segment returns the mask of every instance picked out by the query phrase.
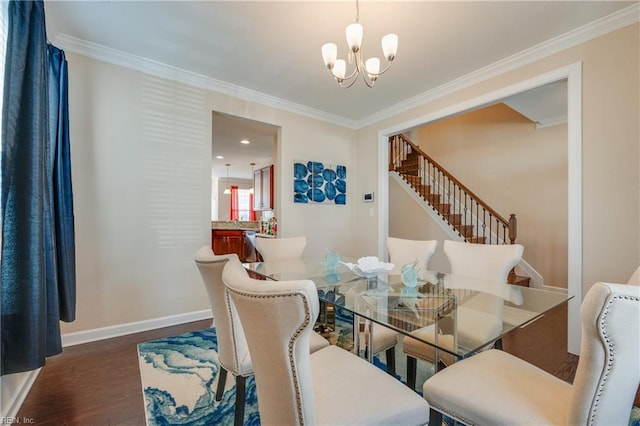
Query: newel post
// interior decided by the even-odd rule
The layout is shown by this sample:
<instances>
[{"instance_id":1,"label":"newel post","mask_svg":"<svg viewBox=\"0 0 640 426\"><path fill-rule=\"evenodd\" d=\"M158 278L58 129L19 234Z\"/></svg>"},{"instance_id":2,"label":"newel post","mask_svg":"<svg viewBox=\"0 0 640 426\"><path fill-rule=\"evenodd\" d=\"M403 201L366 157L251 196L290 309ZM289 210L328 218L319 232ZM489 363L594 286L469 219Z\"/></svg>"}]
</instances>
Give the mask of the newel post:
<instances>
[{"instance_id":1,"label":"newel post","mask_svg":"<svg viewBox=\"0 0 640 426\"><path fill-rule=\"evenodd\" d=\"M517 219L515 214L511 214L509 220L509 234L510 244L514 244L517 237Z\"/></svg>"}]
</instances>

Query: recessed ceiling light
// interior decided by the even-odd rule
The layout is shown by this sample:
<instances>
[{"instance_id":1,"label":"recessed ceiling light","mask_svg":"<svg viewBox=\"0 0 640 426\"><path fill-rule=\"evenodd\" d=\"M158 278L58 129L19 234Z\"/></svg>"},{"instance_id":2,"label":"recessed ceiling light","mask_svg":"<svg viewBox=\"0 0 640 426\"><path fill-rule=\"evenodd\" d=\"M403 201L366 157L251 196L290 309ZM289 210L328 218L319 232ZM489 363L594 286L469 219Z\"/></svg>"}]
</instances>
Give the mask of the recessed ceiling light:
<instances>
[{"instance_id":1,"label":"recessed ceiling light","mask_svg":"<svg viewBox=\"0 0 640 426\"><path fill-rule=\"evenodd\" d=\"M224 159L224 157L220 155L219 155L214 158L218 159Z\"/></svg>"},{"instance_id":2,"label":"recessed ceiling light","mask_svg":"<svg viewBox=\"0 0 640 426\"><path fill-rule=\"evenodd\" d=\"M243 140L241 140L241 144L250 144L250 141L245 139Z\"/></svg>"}]
</instances>

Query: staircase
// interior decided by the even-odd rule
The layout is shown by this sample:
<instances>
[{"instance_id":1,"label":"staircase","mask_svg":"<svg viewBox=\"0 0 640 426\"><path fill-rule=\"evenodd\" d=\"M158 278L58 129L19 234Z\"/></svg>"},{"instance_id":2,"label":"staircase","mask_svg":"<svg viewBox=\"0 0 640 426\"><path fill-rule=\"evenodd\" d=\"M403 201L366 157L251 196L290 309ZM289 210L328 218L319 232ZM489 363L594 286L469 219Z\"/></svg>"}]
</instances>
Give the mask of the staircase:
<instances>
[{"instance_id":1,"label":"staircase","mask_svg":"<svg viewBox=\"0 0 640 426\"><path fill-rule=\"evenodd\" d=\"M437 212L466 242L478 244L514 244L517 234L517 220L515 214L511 214L508 220L506 220L419 148L403 135L394 135L389 138L389 171L395 171L408 183L425 202L429 206ZM511 271L508 282L529 287L530 277L516 276L515 271Z\"/></svg>"}]
</instances>

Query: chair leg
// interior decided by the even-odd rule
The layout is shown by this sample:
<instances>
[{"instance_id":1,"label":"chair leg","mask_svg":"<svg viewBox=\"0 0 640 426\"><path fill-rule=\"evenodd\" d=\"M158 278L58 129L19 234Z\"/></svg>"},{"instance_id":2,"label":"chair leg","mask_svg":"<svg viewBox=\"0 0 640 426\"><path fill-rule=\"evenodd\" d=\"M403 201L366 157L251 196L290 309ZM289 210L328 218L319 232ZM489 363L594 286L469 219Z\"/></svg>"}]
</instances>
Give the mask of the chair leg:
<instances>
[{"instance_id":1,"label":"chair leg","mask_svg":"<svg viewBox=\"0 0 640 426\"><path fill-rule=\"evenodd\" d=\"M503 350L503 343L502 339L498 339L494 344L494 348L499 350Z\"/></svg>"},{"instance_id":2,"label":"chair leg","mask_svg":"<svg viewBox=\"0 0 640 426\"><path fill-rule=\"evenodd\" d=\"M215 396L215 400L219 402L222 398L224 391L227 375L227 370L222 367L220 367L218 382L216 391Z\"/></svg>"},{"instance_id":3,"label":"chair leg","mask_svg":"<svg viewBox=\"0 0 640 426\"><path fill-rule=\"evenodd\" d=\"M432 408L430 408L430 412L429 425L442 425L443 421L442 416L442 414L436 410Z\"/></svg>"},{"instance_id":4,"label":"chair leg","mask_svg":"<svg viewBox=\"0 0 640 426\"><path fill-rule=\"evenodd\" d=\"M396 373L395 364L395 347L393 347L386 350L387 373L394 377L395 377Z\"/></svg>"},{"instance_id":5,"label":"chair leg","mask_svg":"<svg viewBox=\"0 0 640 426\"><path fill-rule=\"evenodd\" d=\"M236 400L235 407L234 426L242 426L244 422L245 401L246 397L246 389L245 391L246 378L242 376L236 376Z\"/></svg>"},{"instance_id":6,"label":"chair leg","mask_svg":"<svg viewBox=\"0 0 640 426\"><path fill-rule=\"evenodd\" d=\"M407 386L411 388L411 389L415 391L416 381L417 363L417 359L411 356L407 356Z\"/></svg>"}]
</instances>

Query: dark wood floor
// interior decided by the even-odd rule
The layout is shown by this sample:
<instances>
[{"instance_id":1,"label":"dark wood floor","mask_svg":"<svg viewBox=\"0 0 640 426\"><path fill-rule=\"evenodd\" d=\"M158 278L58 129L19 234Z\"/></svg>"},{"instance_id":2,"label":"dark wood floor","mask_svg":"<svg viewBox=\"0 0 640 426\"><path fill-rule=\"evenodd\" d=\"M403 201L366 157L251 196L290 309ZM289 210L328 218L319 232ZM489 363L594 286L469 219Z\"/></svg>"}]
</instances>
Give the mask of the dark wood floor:
<instances>
[{"instance_id":1,"label":"dark wood floor","mask_svg":"<svg viewBox=\"0 0 640 426\"><path fill-rule=\"evenodd\" d=\"M144 425L145 421L141 382L138 366L137 343L209 327L212 321L205 320L67 348L61 354L49 359L39 375L19 412L19 417L32 419L35 425L80 425L85 426L112 425ZM560 307L527 327L515 331L503 339L504 350L514 354L567 381L573 381L578 358L567 353L566 307Z\"/></svg>"},{"instance_id":2,"label":"dark wood floor","mask_svg":"<svg viewBox=\"0 0 640 426\"><path fill-rule=\"evenodd\" d=\"M62 353L48 359L41 371L19 412L18 418L34 419L33 424L40 426L46 425L57 426L76 425L80 426L119 425L145 425L145 421L142 388L138 365L137 344L142 342L209 327L212 320L206 320L80 345L65 348Z\"/></svg>"}]
</instances>

